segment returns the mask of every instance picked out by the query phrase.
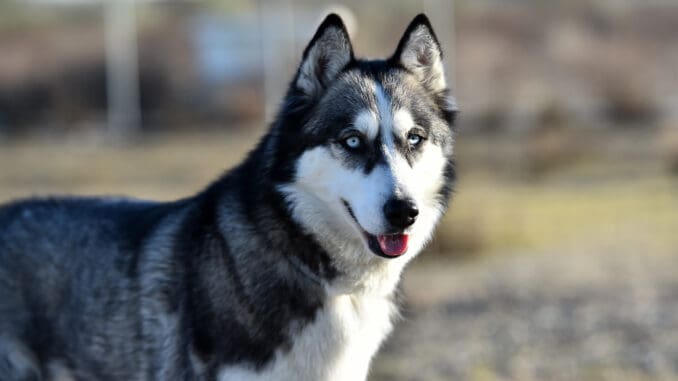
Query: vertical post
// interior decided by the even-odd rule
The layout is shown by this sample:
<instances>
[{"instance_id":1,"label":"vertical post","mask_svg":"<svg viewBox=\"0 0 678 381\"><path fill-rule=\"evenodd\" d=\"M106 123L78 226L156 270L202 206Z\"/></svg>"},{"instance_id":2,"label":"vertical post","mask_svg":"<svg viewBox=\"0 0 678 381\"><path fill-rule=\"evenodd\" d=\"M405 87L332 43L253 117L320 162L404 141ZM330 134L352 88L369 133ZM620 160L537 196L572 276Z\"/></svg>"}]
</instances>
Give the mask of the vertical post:
<instances>
[{"instance_id":1,"label":"vertical post","mask_svg":"<svg viewBox=\"0 0 678 381\"><path fill-rule=\"evenodd\" d=\"M141 123L139 88L137 37L135 6L135 0L107 0L105 6L106 48L107 96L107 134L117 140L128 140L138 133Z\"/></svg>"}]
</instances>

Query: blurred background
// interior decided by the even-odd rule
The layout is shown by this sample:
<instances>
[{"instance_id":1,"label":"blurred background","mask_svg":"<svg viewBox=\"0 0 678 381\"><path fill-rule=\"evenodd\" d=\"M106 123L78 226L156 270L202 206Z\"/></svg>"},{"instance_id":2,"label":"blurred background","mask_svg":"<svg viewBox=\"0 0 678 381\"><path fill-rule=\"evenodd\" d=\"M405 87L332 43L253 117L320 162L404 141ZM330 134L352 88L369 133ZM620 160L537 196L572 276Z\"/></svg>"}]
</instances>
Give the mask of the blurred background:
<instances>
[{"instance_id":1,"label":"blurred background","mask_svg":"<svg viewBox=\"0 0 678 381\"><path fill-rule=\"evenodd\" d=\"M26 196L53 194L109 194L168 200L192 194L242 158L267 128L305 46L322 18L330 11L339 12L347 22L358 56L381 57L391 54L407 23L419 12L428 13L446 52L448 75L462 110L456 148L460 179L454 200L430 248L405 272L403 318L373 365L372 380L678 380L678 3L668 0L539 1L535 0L256 1L2 0L0 4L0 203Z\"/></svg>"}]
</instances>

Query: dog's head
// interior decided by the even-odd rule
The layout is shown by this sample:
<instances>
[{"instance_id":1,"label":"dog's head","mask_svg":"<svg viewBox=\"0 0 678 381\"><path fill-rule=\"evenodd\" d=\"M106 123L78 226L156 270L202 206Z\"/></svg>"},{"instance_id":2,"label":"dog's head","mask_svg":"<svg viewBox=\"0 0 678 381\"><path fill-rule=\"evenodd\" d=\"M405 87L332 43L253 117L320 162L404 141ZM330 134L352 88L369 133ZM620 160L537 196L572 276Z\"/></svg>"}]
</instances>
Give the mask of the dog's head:
<instances>
[{"instance_id":1,"label":"dog's head","mask_svg":"<svg viewBox=\"0 0 678 381\"><path fill-rule=\"evenodd\" d=\"M280 115L277 136L277 158L288 163L285 170L278 172L280 187L290 205L293 217L322 244L341 249L344 255L376 258L369 252L388 259L411 257L422 249L446 207L454 178L452 125L457 109L446 82L439 43L427 18L423 15L417 16L406 30L393 55L385 60L360 60L355 58L347 31L338 15L331 15L326 18L305 50L302 61L292 82Z\"/></svg>"}]
</instances>

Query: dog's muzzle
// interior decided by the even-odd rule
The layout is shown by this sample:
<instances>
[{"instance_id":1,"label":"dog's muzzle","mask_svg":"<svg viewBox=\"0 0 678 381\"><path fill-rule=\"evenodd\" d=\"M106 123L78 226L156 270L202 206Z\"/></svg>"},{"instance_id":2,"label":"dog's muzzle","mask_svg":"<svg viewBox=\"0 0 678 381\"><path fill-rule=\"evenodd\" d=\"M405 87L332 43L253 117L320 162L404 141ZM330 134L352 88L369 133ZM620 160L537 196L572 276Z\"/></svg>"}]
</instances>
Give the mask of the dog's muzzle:
<instances>
[{"instance_id":1,"label":"dog's muzzle","mask_svg":"<svg viewBox=\"0 0 678 381\"><path fill-rule=\"evenodd\" d=\"M401 231L396 233L386 234L374 235L364 230L357 219L352 209L346 200L342 200L343 203L349 214L360 230L365 238L368 246L372 252L381 257L390 259L399 257L407 252L408 246L409 236ZM415 215L411 220L411 222L407 221L403 222L400 219L401 225L407 223L406 227L413 225L418 209ZM394 224L390 221L388 222L392 224Z\"/></svg>"}]
</instances>

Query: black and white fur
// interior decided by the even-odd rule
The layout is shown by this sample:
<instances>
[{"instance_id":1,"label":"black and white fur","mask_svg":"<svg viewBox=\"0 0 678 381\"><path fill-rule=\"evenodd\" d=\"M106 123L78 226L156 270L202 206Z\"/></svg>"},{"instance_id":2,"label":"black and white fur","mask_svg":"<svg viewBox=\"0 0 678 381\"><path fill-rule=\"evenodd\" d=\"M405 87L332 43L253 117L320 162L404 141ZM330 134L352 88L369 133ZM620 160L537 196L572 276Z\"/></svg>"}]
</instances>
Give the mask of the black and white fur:
<instances>
[{"instance_id":1,"label":"black and white fur","mask_svg":"<svg viewBox=\"0 0 678 381\"><path fill-rule=\"evenodd\" d=\"M196 196L170 203L100 198L33 199L0 207L0 381L37 380L365 380L372 358L391 329L396 309L393 296L403 267L422 249L447 205L454 179L452 122L457 111L445 81L440 47L426 16L417 16L407 29L393 56L385 60L358 60L354 56L348 34L339 16L328 15L307 47L275 123L244 162ZM413 224L398 228L411 239L404 255L388 259L370 244L370 237L395 231L384 211L389 200L406 200L419 211Z\"/></svg>"}]
</instances>

